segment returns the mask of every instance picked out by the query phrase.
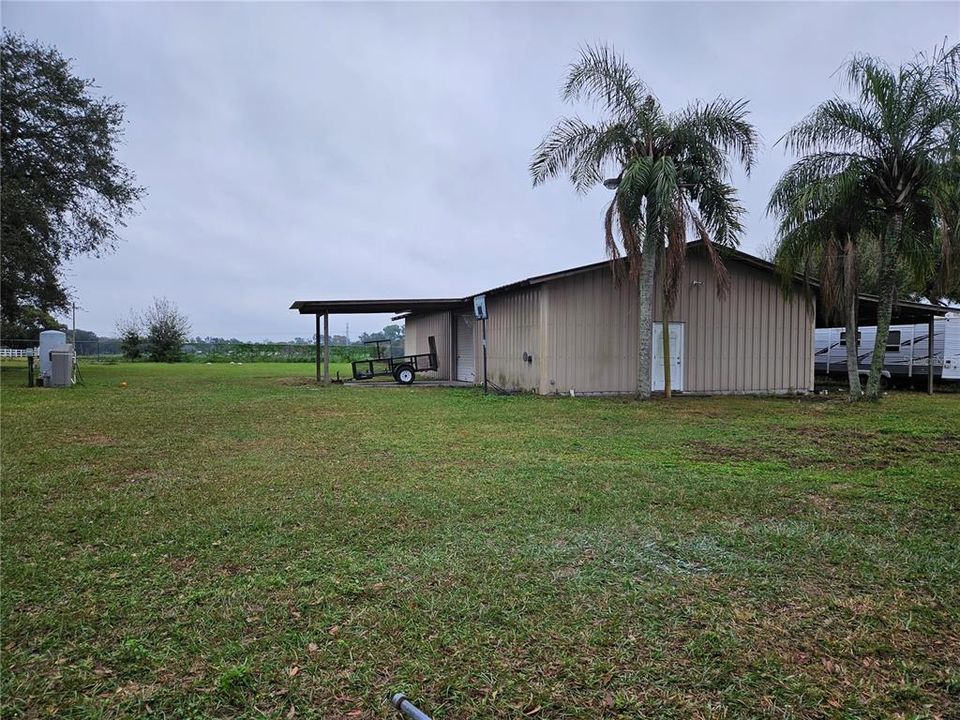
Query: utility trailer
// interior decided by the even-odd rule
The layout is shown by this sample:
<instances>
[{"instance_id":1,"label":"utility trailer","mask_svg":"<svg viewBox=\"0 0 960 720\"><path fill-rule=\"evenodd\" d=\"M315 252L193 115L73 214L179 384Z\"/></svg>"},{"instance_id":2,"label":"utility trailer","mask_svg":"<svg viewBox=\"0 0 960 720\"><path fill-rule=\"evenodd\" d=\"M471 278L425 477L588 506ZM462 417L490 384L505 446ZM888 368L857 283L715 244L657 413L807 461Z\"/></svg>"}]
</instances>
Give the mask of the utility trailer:
<instances>
[{"instance_id":1,"label":"utility trailer","mask_svg":"<svg viewBox=\"0 0 960 720\"><path fill-rule=\"evenodd\" d=\"M928 371L931 365L928 350L929 328L927 324L909 324L905 325L891 325L885 353L883 369L893 382L912 382L917 385L925 385ZM934 321L934 352L932 366L935 380L960 382L960 313L951 313ZM843 327L819 328L815 330L815 371L819 374L846 377L846 332ZM876 332L876 326L858 328L858 363L861 376L869 371Z\"/></svg>"},{"instance_id":2,"label":"utility trailer","mask_svg":"<svg viewBox=\"0 0 960 720\"><path fill-rule=\"evenodd\" d=\"M430 353L382 357L381 344L392 342L387 340L379 340L369 341L365 344L375 344L377 355L376 359L358 360L352 362L352 371L354 380L362 380L378 377L393 377L396 382L402 385L409 385L413 383L417 372L436 371L438 366L435 338L431 336L428 338Z\"/></svg>"}]
</instances>

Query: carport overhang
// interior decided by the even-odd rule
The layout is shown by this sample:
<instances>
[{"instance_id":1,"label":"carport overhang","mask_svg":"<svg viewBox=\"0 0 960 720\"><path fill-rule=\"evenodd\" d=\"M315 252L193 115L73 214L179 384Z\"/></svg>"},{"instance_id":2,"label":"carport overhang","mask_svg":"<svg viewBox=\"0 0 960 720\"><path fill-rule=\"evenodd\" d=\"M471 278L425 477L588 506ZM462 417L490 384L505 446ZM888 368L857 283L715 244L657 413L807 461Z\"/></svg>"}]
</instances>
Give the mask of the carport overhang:
<instances>
[{"instance_id":1,"label":"carport overhang","mask_svg":"<svg viewBox=\"0 0 960 720\"><path fill-rule=\"evenodd\" d=\"M927 303L899 300L894 303L891 316L891 324L926 324L928 328L928 346L927 351L931 370L927 374L927 393L933 395L934 375L932 371L932 360L934 352L935 319L955 310L954 308ZM876 296L859 295L857 307L857 326L877 326L877 317L880 301ZM842 326L844 322L842 317L837 314L827 314L823 309L824 303L817 301L816 306L816 320L815 324L817 328Z\"/></svg>"},{"instance_id":2,"label":"carport overhang","mask_svg":"<svg viewBox=\"0 0 960 720\"><path fill-rule=\"evenodd\" d=\"M402 317L412 313L429 313L455 309L468 305L467 301L461 298L427 298L411 299L402 299L312 300L300 300L293 302L290 308L302 315L315 315L316 375L318 382L329 382L329 315L334 314L365 314L386 313Z\"/></svg>"},{"instance_id":3,"label":"carport overhang","mask_svg":"<svg viewBox=\"0 0 960 720\"><path fill-rule=\"evenodd\" d=\"M942 316L955 310L949 307L919 302L901 300L894 303L892 310L892 316L891 323L896 324L916 324L932 322L934 318ZM876 296L862 295L858 299L857 313L858 325L869 326L877 324L877 310L879 306L879 300ZM843 324L842 314L827 314L824 310L824 303L818 298L817 307L816 328L833 327Z\"/></svg>"}]
</instances>

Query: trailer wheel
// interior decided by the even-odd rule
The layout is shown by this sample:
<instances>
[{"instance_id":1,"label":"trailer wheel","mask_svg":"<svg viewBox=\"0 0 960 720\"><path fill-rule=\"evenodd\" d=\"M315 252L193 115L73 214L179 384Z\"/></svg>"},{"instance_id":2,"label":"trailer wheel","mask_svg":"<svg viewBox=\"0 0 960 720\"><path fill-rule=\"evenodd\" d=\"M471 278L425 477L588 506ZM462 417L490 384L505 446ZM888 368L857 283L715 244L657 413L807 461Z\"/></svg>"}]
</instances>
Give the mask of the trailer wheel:
<instances>
[{"instance_id":1,"label":"trailer wheel","mask_svg":"<svg viewBox=\"0 0 960 720\"><path fill-rule=\"evenodd\" d=\"M397 383L404 385L409 385L413 383L415 378L415 373L413 367L409 365L403 365L396 369L394 377Z\"/></svg>"}]
</instances>

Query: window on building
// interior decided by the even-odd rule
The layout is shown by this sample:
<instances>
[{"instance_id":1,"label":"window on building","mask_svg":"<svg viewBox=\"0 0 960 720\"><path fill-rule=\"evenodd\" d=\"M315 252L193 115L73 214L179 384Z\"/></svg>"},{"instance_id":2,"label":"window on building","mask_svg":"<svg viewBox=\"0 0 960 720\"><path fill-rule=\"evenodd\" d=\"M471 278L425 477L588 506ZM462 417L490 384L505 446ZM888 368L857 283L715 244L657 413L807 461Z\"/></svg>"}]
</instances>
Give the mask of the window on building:
<instances>
[{"instance_id":1,"label":"window on building","mask_svg":"<svg viewBox=\"0 0 960 720\"><path fill-rule=\"evenodd\" d=\"M888 335L886 347L886 351L899 351L901 344L901 332L891 330Z\"/></svg>"},{"instance_id":2,"label":"window on building","mask_svg":"<svg viewBox=\"0 0 960 720\"><path fill-rule=\"evenodd\" d=\"M841 346L846 346L846 332L842 331L840 335L840 339L839 344ZM856 340L859 347L861 340L861 333L858 331L856 335Z\"/></svg>"}]
</instances>

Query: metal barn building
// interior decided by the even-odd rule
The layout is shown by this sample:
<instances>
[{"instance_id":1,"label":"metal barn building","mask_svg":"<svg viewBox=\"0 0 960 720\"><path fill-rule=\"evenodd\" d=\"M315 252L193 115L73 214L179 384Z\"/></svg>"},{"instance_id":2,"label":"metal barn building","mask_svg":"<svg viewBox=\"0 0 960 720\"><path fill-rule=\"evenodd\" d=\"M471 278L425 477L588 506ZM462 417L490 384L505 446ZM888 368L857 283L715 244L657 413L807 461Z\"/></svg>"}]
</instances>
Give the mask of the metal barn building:
<instances>
[{"instance_id":1,"label":"metal barn building","mask_svg":"<svg viewBox=\"0 0 960 720\"><path fill-rule=\"evenodd\" d=\"M615 278L608 261L522 280L487 292L488 379L500 388L526 390L540 393L627 394L636 392L638 369L638 295L635 283ZM701 245L689 246L684 278L670 322L673 389L689 393L795 393L813 389L813 335L816 308L798 292L787 297L768 263L739 252L726 261L730 277L730 291L722 301L717 295L715 277ZM482 382L482 347L479 321L474 320L472 305L466 304L439 311L406 313L406 353L428 352L428 336L436 337L440 379ZM653 390L663 388L661 322L654 323ZM661 318L661 308L654 306L654 320Z\"/></svg>"},{"instance_id":2,"label":"metal barn building","mask_svg":"<svg viewBox=\"0 0 960 720\"><path fill-rule=\"evenodd\" d=\"M527 279L486 291L488 380L501 389L553 394L632 394L637 391L639 298L635 282L615 279L609 260ZM698 394L794 394L814 390L814 329L831 324L819 315L815 296L801 291L786 294L772 264L740 251L727 252L724 257L730 280L728 294L718 299L715 276L702 243L689 243L685 268L670 324L673 390ZM329 377L321 371L320 337L327 337L328 314L390 312L406 322L405 354L430 353L429 337L435 338L439 380L482 383L481 322L474 319L472 296L442 299L296 301L290 308L317 317L317 380ZM945 314L941 307L901 301L894 309L895 322L933 322L933 316ZM663 389L662 323L654 322L652 390ZM876 317L876 299L861 295L858 312L862 323ZM662 318L658 292L653 314L656 322Z\"/></svg>"}]
</instances>

